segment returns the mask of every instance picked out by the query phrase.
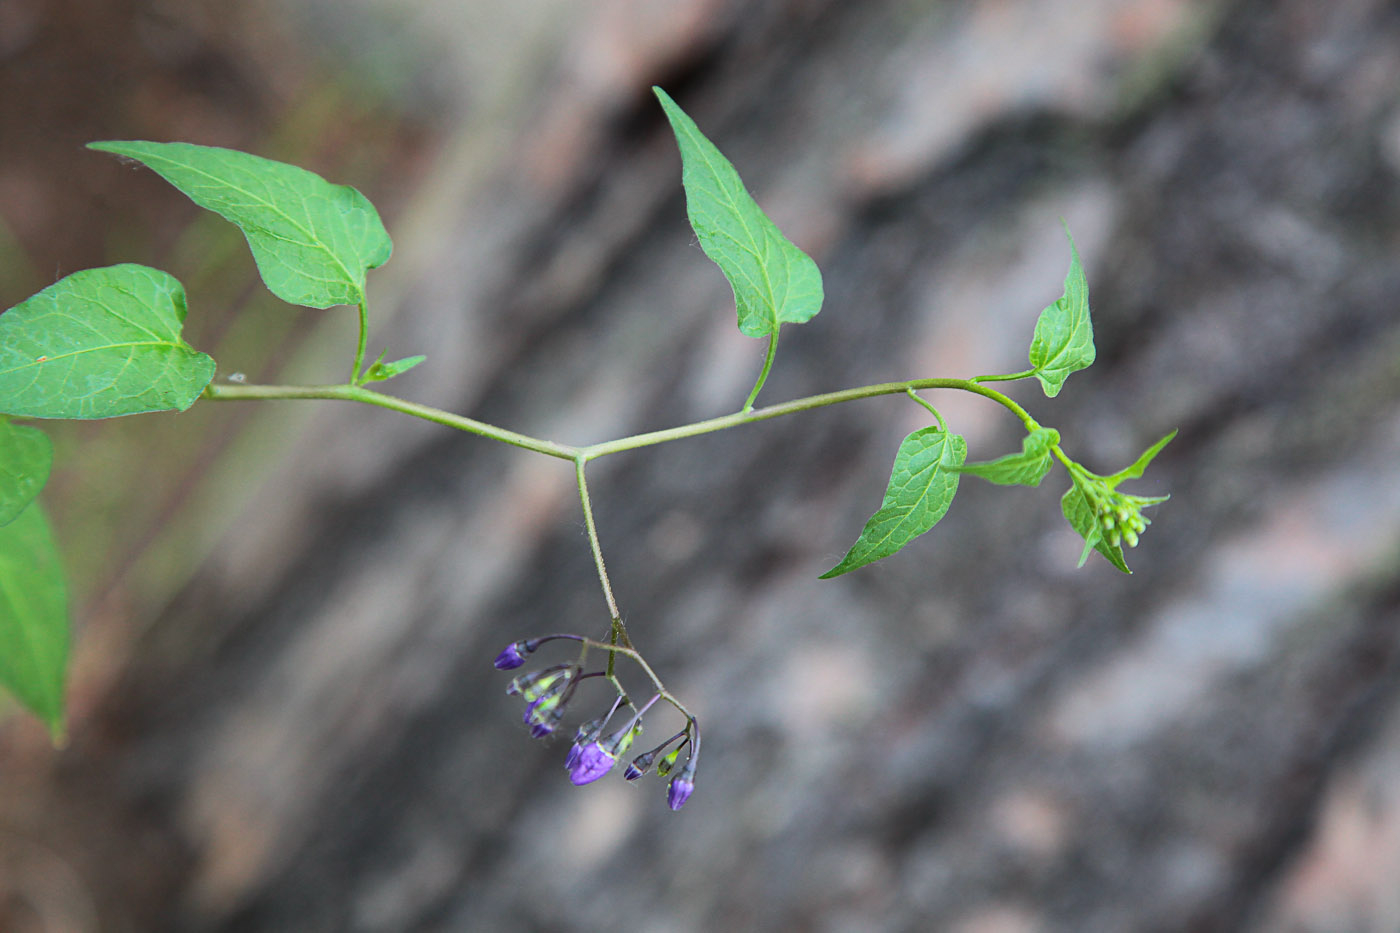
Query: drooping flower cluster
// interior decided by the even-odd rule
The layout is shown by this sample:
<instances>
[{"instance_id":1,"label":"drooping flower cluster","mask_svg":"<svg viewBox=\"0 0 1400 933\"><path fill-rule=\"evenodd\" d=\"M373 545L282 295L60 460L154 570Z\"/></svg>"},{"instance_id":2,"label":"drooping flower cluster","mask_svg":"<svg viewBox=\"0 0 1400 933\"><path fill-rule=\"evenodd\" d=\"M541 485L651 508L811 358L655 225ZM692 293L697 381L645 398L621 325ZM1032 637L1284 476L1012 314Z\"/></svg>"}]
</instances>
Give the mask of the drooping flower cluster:
<instances>
[{"instance_id":1,"label":"drooping flower cluster","mask_svg":"<svg viewBox=\"0 0 1400 933\"><path fill-rule=\"evenodd\" d=\"M583 672L582 654L579 661L557 664L515 677L507 688L507 694L520 696L528 703L523 718L533 737L544 738L555 733L579 684L586 679L606 678L617 692L611 706L605 715L579 726L564 763L571 782L579 787L603 778L626 755L643 730L643 716L663 697L659 691L640 707L635 706L608 671ZM672 810L679 810L693 793L699 741L698 723L688 715L685 727L661 744L633 758L624 771L625 780L637 781L655 766L659 776L671 775L666 801ZM590 643L579 636L557 635L517 641L506 646L494 660L495 668L510 671L524 665L528 656L549 640L566 639ZM614 718L626 706L633 714L618 728L607 731ZM676 766L683 751L687 756L677 771Z\"/></svg>"}]
</instances>

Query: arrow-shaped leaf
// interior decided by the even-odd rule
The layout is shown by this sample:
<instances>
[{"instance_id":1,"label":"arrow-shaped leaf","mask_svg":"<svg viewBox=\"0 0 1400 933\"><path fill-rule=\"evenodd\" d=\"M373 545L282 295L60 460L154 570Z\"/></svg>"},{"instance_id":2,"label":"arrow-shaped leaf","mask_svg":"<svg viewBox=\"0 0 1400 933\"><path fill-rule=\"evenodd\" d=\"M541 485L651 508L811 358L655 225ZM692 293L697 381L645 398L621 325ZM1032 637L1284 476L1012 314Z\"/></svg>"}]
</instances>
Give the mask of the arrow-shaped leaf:
<instances>
[{"instance_id":1,"label":"arrow-shaped leaf","mask_svg":"<svg viewBox=\"0 0 1400 933\"><path fill-rule=\"evenodd\" d=\"M355 188L332 184L306 169L234 150L189 144L136 141L92 142L88 147L137 160L158 173L197 204L223 216L243 231L265 284L278 297L292 304L317 308L359 303L365 299L365 273L389 260L392 243L373 205Z\"/></svg>"},{"instance_id":2,"label":"arrow-shaped leaf","mask_svg":"<svg viewBox=\"0 0 1400 933\"><path fill-rule=\"evenodd\" d=\"M0 315L0 413L39 418L96 419L150 411L188 408L215 374L214 360L188 346L180 336L187 309L183 287L175 278L159 270L133 263L75 272Z\"/></svg>"},{"instance_id":3,"label":"arrow-shaped leaf","mask_svg":"<svg viewBox=\"0 0 1400 933\"><path fill-rule=\"evenodd\" d=\"M1060 299L1043 310L1037 322L1029 352L1029 363L1048 397L1056 397L1070 373L1089 367L1096 358L1089 308L1087 283L1074 242L1070 235L1071 262L1064 284L1064 293Z\"/></svg>"},{"instance_id":4,"label":"arrow-shaped leaf","mask_svg":"<svg viewBox=\"0 0 1400 933\"><path fill-rule=\"evenodd\" d=\"M814 260L790 242L748 193L734 167L700 131L694 122L661 88L653 88L671 123L683 160L682 182L686 193L688 217L704 252L722 269L734 292L740 332L754 338L774 335L782 323L804 323L820 311L824 296L822 278Z\"/></svg>"},{"instance_id":5,"label":"arrow-shaped leaf","mask_svg":"<svg viewBox=\"0 0 1400 933\"><path fill-rule=\"evenodd\" d=\"M1021 485L1037 487L1052 467L1050 450L1060 441L1060 435L1055 429L1037 428L1022 439L1022 452L1007 455L992 461L969 463L959 468L959 472L978 476L991 482L1002 485Z\"/></svg>"},{"instance_id":6,"label":"arrow-shaped leaf","mask_svg":"<svg viewBox=\"0 0 1400 933\"><path fill-rule=\"evenodd\" d=\"M46 517L37 502L29 505L18 517L0 529L0 684L9 689L23 705L43 719L56 737L62 735L65 685L69 640L66 587L61 563Z\"/></svg>"},{"instance_id":7,"label":"arrow-shaped leaf","mask_svg":"<svg viewBox=\"0 0 1400 933\"><path fill-rule=\"evenodd\" d=\"M35 428L13 424L6 418L0 416L0 526L4 526L15 519L37 495L47 480L52 465L52 446L47 436Z\"/></svg>"},{"instance_id":8,"label":"arrow-shaped leaf","mask_svg":"<svg viewBox=\"0 0 1400 933\"><path fill-rule=\"evenodd\" d=\"M1079 488L1077 484L1066 491L1061 500L1062 512L1068 523L1085 539L1085 545L1079 561L1079 566L1083 566L1091 549L1096 550L1123 573L1132 573L1125 561L1121 546L1111 544L1105 537L1092 508Z\"/></svg>"},{"instance_id":9,"label":"arrow-shaped leaf","mask_svg":"<svg viewBox=\"0 0 1400 933\"><path fill-rule=\"evenodd\" d=\"M837 576L898 552L910 541L931 529L945 514L956 492L960 477L958 470L966 458L966 443L960 435L948 433L935 425L914 431L901 442L881 509L867 521L857 541L839 564L823 575L823 579Z\"/></svg>"}]
</instances>

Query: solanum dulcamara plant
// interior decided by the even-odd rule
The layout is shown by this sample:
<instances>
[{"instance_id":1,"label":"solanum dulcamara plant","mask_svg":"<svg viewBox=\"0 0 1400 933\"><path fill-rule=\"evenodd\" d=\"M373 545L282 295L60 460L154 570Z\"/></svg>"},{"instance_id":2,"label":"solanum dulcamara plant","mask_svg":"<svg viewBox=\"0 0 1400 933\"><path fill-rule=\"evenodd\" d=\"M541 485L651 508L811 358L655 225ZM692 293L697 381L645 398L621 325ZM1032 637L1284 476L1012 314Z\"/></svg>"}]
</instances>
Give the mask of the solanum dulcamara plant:
<instances>
[{"instance_id":1,"label":"solanum dulcamara plant","mask_svg":"<svg viewBox=\"0 0 1400 933\"><path fill-rule=\"evenodd\" d=\"M737 410L698 422L580 446L538 438L371 389L425 361L423 356L366 362L369 315L365 275L390 259L391 241L373 205L356 189L330 183L307 170L242 152L178 142L114 141L92 143L89 148L139 163L243 231L264 284L283 301L308 308L354 307L359 315L358 340L345 382L315 385L255 385L215 379L216 362L181 338L187 310L184 287L173 276L149 266L127 263L74 272L0 314L0 682L62 741L70 634L65 582L51 527L37 498L51 470L52 446L33 420L110 418L152 411L185 410L195 403L279 399L336 400L379 406L571 464L603 602L596 631L521 636L493 659L497 670L521 670L547 644L564 659L516 675L506 690L521 699L529 734L542 739L560 732L587 680L607 685L594 717L577 726L563 763L573 784L591 783L618 769L632 782L653 770L666 780L668 805L679 810L695 789L701 739L697 716L666 685L634 643L610 584L586 479L587 465L603 457L874 396L902 396L925 409L930 420L899 442L884 499L842 559L821 577L833 578L894 554L941 521L965 475L1000 485L1038 486L1058 463L1070 479L1060 503L1064 517L1084 541L1080 565L1095 551L1125 574L1124 546L1135 547L1149 522L1143 510L1166 499L1121 493L1119 484L1138 477L1176 432L1161 438L1124 470L1098 474L1068 456L1058 430L1043 424L992 384L1034 377L1049 399L1096 358L1086 278L1072 239L1062 295L1043 310L1035 326L1024 371L969 377L926 377L854 387L755 408L775 358L781 326L807 323L822 309L824 293L820 269L761 210L730 163L669 96L654 90L679 144L688 217L701 247L732 285L740 332L767 344L754 386ZM966 442L922 394L935 389L973 393L1007 409L1025 429L1019 452L968 463ZM658 706L673 709L677 729L653 747L639 742L644 719ZM648 686L641 693L626 690L617 670L625 661Z\"/></svg>"}]
</instances>

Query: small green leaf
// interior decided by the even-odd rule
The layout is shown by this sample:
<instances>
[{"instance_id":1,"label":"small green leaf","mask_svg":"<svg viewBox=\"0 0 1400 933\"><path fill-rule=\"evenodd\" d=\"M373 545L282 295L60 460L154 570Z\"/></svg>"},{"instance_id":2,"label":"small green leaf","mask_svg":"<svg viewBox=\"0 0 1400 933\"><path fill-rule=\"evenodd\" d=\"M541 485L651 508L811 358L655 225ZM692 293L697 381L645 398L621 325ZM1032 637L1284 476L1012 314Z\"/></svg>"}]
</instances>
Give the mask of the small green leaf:
<instances>
[{"instance_id":1,"label":"small green leaf","mask_svg":"<svg viewBox=\"0 0 1400 933\"><path fill-rule=\"evenodd\" d=\"M1157 455L1178 433L1177 429L1174 429L1150 447L1131 465L1105 479L1110 486L1114 486L1122 480L1140 478L1143 474L1146 468Z\"/></svg>"},{"instance_id":2,"label":"small green leaf","mask_svg":"<svg viewBox=\"0 0 1400 933\"><path fill-rule=\"evenodd\" d=\"M381 362L385 354L381 354L379 358L369 367L362 378L361 382L384 381L392 378L415 367L425 361L426 357L422 355L417 355L386 363Z\"/></svg>"},{"instance_id":3,"label":"small green leaf","mask_svg":"<svg viewBox=\"0 0 1400 933\"><path fill-rule=\"evenodd\" d=\"M1029 361L1034 373L1040 381L1047 397L1055 397L1070 374L1088 367L1094 362L1096 356L1089 308L1087 283L1072 236L1069 239L1072 257L1061 298L1043 310L1037 322L1029 352Z\"/></svg>"},{"instance_id":4,"label":"small green leaf","mask_svg":"<svg viewBox=\"0 0 1400 933\"><path fill-rule=\"evenodd\" d=\"M1055 429L1037 428L1022 439L1022 452L1007 455L992 461L969 463L958 468L961 473L975 475L994 483L1002 485L1021 485L1037 487L1052 467L1050 450L1060 441L1060 435Z\"/></svg>"},{"instance_id":5,"label":"small green leaf","mask_svg":"<svg viewBox=\"0 0 1400 933\"><path fill-rule=\"evenodd\" d=\"M1103 537L1102 530L1091 507L1076 483L1065 493L1061 500L1062 513L1071 526L1085 539L1085 546L1079 561L1079 566L1083 566L1091 548L1096 550L1118 569L1124 573L1132 573L1125 562L1121 546L1113 545Z\"/></svg>"},{"instance_id":6,"label":"small green leaf","mask_svg":"<svg viewBox=\"0 0 1400 933\"><path fill-rule=\"evenodd\" d=\"M374 206L352 187L332 184L306 169L234 150L181 143L114 141L89 144L89 148L135 159L155 171L199 205L221 215L242 229L264 282L275 295L292 304L316 308L358 304L365 299L365 273L389 260L392 244Z\"/></svg>"},{"instance_id":7,"label":"small green leaf","mask_svg":"<svg viewBox=\"0 0 1400 933\"><path fill-rule=\"evenodd\" d=\"M44 433L35 428L12 424L5 417L0 417L0 526L4 526L15 519L37 495L47 480L52 464L52 444Z\"/></svg>"},{"instance_id":8,"label":"small green leaf","mask_svg":"<svg viewBox=\"0 0 1400 933\"><path fill-rule=\"evenodd\" d=\"M95 419L159 410L184 410L192 404L215 374L214 359L191 348L180 336L187 305L182 284L167 273L141 265L125 264L75 272L0 315L0 413L39 418Z\"/></svg>"},{"instance_id":9,"label":"small green leaf","mask_svg":"<svg viewBox=\"0 0 1400 933\"><path fill-rule=\"evenodd\" d=\"M61 563L48 522L38 502L32 503L14 520L0 529L0 683L14 694L22 704L44 720L57 740L63 734L64 691L69 643L66 584Z\"/></svg>"},{"instance_id":10,"label":"small green leaf","mask_svg":"<svg viewBox=\"0 0 1400 933\"><path fill-rule=\"evenodd\" d=\"M824 296L821 274L814 261L789 241L749 194L733 166L662 89L653 88L673 128L682 157L688 217L703 250L721 269L734 291L740 332L754 339L775 334L782 323L804 323L820 311Z\"/></svg>"},{"instance_id":11,"label":"small green leaf","mask_svg":"<svg viewBox=\"0 0 1400 933\"><path fill-rule=\"evenodd\" d=\"M823 579L837 576L898 552L911 540L931 529L945 514L956 492L960 477L958 470L966 458L966 443L960 435L948 433L935 425L917 430L906 437L900 445L882 506L866 523L857 541L839 564L823 575Z\"/></svg>"}]
</instances>

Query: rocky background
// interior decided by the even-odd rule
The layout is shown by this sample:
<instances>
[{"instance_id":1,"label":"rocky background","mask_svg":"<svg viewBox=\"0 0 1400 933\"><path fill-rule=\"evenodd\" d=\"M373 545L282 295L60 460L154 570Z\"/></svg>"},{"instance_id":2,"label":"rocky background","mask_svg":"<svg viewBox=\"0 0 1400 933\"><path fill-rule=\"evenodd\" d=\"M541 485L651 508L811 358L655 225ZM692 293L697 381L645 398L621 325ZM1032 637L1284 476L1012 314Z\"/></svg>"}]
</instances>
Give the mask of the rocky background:
<instances>
[{"instance_id":1,"label":"rocky background","mask_svg":"<svg viewBox=\"0 0 1400 933\"><path fill-rule=\"evenodd\" d=\"M878 503L898 440L928 416L898 397L866 401L610 458L590 470L601 539L634 640L707 730L696 795L679 815L666 810L662 781L570 787L560 766L566 743L533 743L490 660L506 641L552 629L603 633L607 622L567 465L383 412L334 403L200 404L189 412L59 428L59 469L46 496L72 567L76 634L71 745L58 752L20 715L0 723L0 929L19 931L779 930L846 931L1400 931L1400 31L1400 7L1377 0L1002 0L454 2L7 0L0 4L0 287L5 307L75 268L127 260L168 267L191 289L191 341L252 382L338 380L353 343L354 315L283 308L258 286L240 238L155 179L80 148L92 138L174 138L251 149L359 186L383 209L397 251L372 280L376 350L430 357L393 392L563 442L585 443L735 410L753 381L764 347L736 334L729 290L686 226L675 146L648 86L664 84L735 163L760 202L825 271L828 303L811 325L787 329L763 402L892 378L1019 370L1037 312L1058 294L1068 256L1059 220L1074 230L1090 281L1100 359L1050 401L1030 382L1010 389L1090 467L1113 472L1172 427L1181 433L1133 491L1170 494L1123 577L1097 558L1076 571L1080 545L1058 514L1062 471L1036 491L965 482L945 522L901 555L835 581L821 581ZM980 460L1017 447L1015 421L982 400L928 392Z\"/></svg>"}]
</instances>

